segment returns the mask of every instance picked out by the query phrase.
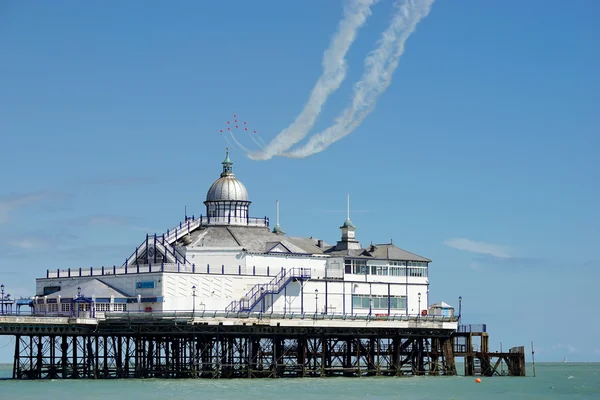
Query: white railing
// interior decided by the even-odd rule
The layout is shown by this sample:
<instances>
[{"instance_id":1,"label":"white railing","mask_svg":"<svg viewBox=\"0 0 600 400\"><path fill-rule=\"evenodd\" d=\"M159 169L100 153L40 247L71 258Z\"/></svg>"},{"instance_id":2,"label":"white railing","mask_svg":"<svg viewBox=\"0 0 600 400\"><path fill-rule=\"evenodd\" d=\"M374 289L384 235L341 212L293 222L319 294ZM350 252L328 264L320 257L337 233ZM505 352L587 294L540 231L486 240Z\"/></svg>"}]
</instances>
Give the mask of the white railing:
<instances>
[{"instance_id":1,"label":"white railing","mask_svg":"<svg viewBox=\"0 0 600 400\"><path fill-rule=\"evenodd\" d=\"M198 218L194 217L189 218L185 221L181 222L176 226L168 231L164 234L165 241L171 244L179 238L186 235L200 226L216 225L223 224L231 224L258 227L269 227L269 219L266 217L261 218L253 217L236 217L232 216L220 217L213 217L199 216Z\"/></svg>"},{"instance_id":2,"label":"white railing","mask_svg":"<svg viewBox=\"0 0 600 400\"><path fill-rule=\"evenodd\" d=\"M187 234L194 230L203 224L206 224L206 219L201 216L198 218L193 218L181 223L173 229L167 231L164 235L165 242L172 243L178 239L178 238Z\"/></svg>"},{"instance_id":3,"label":"white railing","mask_svg":"<svg viewBox=\"0 0 600 400\"><path fill-rule=\"evenodd\" d=\"M162 252L166 257L168 262L175 263L182 263L192 265L192 263L186 260L185 256L180 253L172 246L161 236L147 236L146 240L139 246L136 249L132 254L127 260L126 265L132 265L136 263L139 252L140 249L144 251L145 246L154 246Z\"/></svg>"},{"instance_id":4,"label":"white railing","mask_svg":"<svg viewBox=\"0 0 600 400\"><path fill-rule=\"evenodd\" d=\"M64 269L57 269L47 270L47 278L87 277L150 273L168 272L219 275L269 276L275 276L282 271L282 268L254 266L230 265L201 265L177 263L159 263L151 264L143 264L123 266L110 266Z\"/></svg>"}]
</instances>

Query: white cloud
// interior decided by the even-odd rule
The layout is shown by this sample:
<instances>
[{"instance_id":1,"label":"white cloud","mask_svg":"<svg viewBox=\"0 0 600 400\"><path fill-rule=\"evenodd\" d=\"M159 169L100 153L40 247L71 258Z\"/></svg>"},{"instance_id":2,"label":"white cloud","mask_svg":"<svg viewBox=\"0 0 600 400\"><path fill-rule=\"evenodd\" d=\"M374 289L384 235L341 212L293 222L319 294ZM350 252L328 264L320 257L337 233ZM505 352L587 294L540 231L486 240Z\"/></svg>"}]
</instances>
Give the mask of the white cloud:
<instances>
[{"instance_id":1,"label":"white cloud","mask_svg":"<svg viewBox=\"0 0 600 400\"><path fill-rule=\"evenodd\" d=\"M24 238L17 240L12 240L7 243L11 246L16 247L22 249L35 249L45 247L48 245L48 242L37 238Z\"/></svg>"},{"instance_id":2,"label":"white cloud","mask_svg":"<svg viewBox=\"0 0 600 400\"><path fill-rule=\"evenodd\" d=\"M4 223L8 221L10 213L15 210L28 204L38 202L47 199L52 196L50 192L41 191L39 192L29 193L14 195L5 196L0 199L0 223Z\"/></svg>"},{"instance_id":3,"label":"white cloud","mask_svg":"<svg viewBox=\"0 0 600 400\"><path fill-rule=\"evenodd\" d=\"M454 238L447 240L443 243L450 247L457 249L474 253L485 254L490 255L501 258L510 258L509 250L507 247L500 245L482 242L479 242L464 238Z\"/></svg>"}]
</instances>

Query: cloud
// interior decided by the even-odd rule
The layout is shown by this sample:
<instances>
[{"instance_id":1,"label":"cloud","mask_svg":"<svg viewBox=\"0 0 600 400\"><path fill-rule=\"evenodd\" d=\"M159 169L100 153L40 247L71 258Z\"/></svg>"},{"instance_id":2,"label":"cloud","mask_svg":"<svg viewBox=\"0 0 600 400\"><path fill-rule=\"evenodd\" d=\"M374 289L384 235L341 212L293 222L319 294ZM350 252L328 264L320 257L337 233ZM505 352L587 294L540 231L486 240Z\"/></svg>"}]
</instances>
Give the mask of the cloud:
<instances>
[{"instance_id":1,"label":"cloud","mask_svg":"<svg viewBox=\"0 0 600 400\"><path fill-rule=\"evenodd\" d=\"M71 182L71 185L76 186L92 186L96 185L101 186L125 186L140 185L154 183L155 179L151 177L108 177L104 178L84 178L75 180Z\"/></svg>"},{"instance_id":2,"label":"cloud","mask_svg":"<svg viewBox=\"0 0 600 400\"><path fill-rule=\"evenodd\" d=\"M501 245L494 244L482 242L479 242L464 238L454 238L447 240L443 243L448 246L456 249L470 252L474 253L490 255L495 257L502 258L509 258L511 257L509 248Z\"/></svg>"},{"instance_id":3,"label":"cloud","mask_svg":"<svg viewBox=\"0 0 600 400\"><path fill-rule=\"evenodd\" d=\"M9 219L10 213L27 205L37 203L54 198L56 196L55 193L48 191L36 191L38 192L33 192L18 194L13 194L0 197L0 223L6 223Z\"/></svg>"},{"instance_id":4,"label":"cloud","mask_svg":"<svg viewBox=\"0 0 600 400\"><path fill-rule=\"evenodd\" d=\"M92 215L80 216L60 221L56 221L55 224L59 225L74 226L127 226L140 221L140 217L129 216L98 214L94 214Z\"/></svg>"},{"instance_id":5,"label":"cloud","mask_svg":"<svg viewBox=\"0 0 600 400\"><path fill-rule=\"evenodd\" d=\"M44 247L48 246L48 242L41 240L37 238L26 238L18 240L11 240L7 242L9 246L16 247L22 249L35 249Z\"/></svg>"}]
</instances>

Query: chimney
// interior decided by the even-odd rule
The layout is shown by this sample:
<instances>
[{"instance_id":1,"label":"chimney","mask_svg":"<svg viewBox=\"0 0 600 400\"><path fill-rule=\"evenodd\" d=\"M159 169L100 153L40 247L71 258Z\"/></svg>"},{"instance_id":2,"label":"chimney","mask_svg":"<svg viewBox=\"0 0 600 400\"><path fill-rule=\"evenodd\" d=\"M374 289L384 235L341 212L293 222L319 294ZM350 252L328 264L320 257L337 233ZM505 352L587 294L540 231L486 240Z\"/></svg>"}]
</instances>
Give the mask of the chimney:
<instances>
[{"instance_id":1,"label":"chimney","mask_svg":"<svg viewBox=\"0 0 600 400\"><path fill-rule=\"evenodd\" d=\"M319 248L323 248L323 241L322 239L318 239L317 241L317 245Z\"/></svg>"}]
</instances>

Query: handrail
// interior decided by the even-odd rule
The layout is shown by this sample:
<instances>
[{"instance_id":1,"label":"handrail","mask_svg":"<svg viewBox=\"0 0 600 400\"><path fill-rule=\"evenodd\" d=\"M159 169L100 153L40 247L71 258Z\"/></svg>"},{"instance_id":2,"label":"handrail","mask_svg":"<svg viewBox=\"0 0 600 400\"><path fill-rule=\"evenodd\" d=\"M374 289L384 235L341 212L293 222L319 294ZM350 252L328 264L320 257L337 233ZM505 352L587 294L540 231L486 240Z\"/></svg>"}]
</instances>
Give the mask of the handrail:
<instances>
[{"instance_id":1,"label":"handrail","mask_svg":"<svg viewBox=\"0 0 600 400\"><path fill-rule=\"evenodd\" d=\"M311 268L297 268L283 269L266 284L260 283L255 285L239 300L232 301L226 308L226 312L237 312L251 311L265 295L278 293L294 279L309 279L311 276Z\"/></svg>"},{"instance_id":2,"label":"handrail","mask_svg":"<svg viewBox=\"0 0 600 400\"><path fill-rule=\"evenodd\" d=\"M180 263L191 265L193 264L190 261L186 259L185 255L182 254L165 240L164 237L155 235L153 236L147 234L145 239L140 246L137 246L134 252L128 257L126 261L123 265L130 265L134 264L138 256L139 250L146 246L152 245L161 250L169 262ZM153 240L151 244L150 240Z\"/></svg>"},{"instance_id":3,"label":"handrail","mask_svg":"<svg viewBox=\"0 0 600 400\"><path fill-rule=\"evenodd\" d=\"M95 310L97 320L119 320L154 319L159 320L178 319L190 321L196 318L252 318L277 320L286 319L290 320L299 319L330 320L369 321L448 322L457 322L458 318L454 316L435 316L431 315L425 316L417 315L393 314L382 316L378 316L366 314L344 313L287 312L280 313L268 312L223 312L223 310L158 310L146 311L142 310L136 311L101 311ZM51 312L22 310L20 311L13 311L0 316L6 318L17 316L21 317L31 317L40 318L70 315L70 312Z\"/></svg>"},{"instance_id":4,"label":"handrail","mask_svg":"<svg viewBox=\"0 0 600 400\"><path fill-rule=\"evenodd\" d=\"M209 217L200 215L199 217L192 216L185 221L183 221L173 228L166 231L164 235L166 241L171 244L182 236L186 235L200 226L208 226L215 223L230 223L232 219L242 223L248 226L262 226L269 227L269 217Z\"/></svg>"}]
</instances>

